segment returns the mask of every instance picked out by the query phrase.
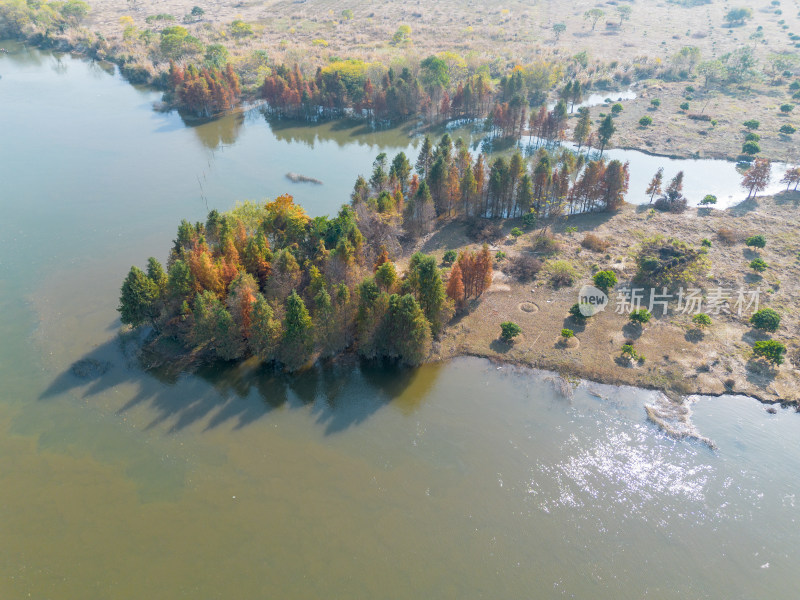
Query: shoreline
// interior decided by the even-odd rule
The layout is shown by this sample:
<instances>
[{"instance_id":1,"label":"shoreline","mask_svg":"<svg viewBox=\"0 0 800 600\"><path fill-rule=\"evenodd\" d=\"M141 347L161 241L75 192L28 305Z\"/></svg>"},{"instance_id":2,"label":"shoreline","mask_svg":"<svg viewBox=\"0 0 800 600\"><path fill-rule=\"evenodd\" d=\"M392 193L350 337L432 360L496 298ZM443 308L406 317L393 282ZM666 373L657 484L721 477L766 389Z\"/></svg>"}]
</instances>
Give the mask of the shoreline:
<instances>
[{"instance_id":1,"label":"shoreline","mask_svg":"<svg viewBox=\"0 0 800 600\"><path fill-rule=\"evenodd\" d=\"M102 62L113 65L121 78L130 85L139 85L156 92L164 92L163 88L153 79L143 82L135 80L125 73L123 57L111 54L102 56L81 45L74 44L63 38L52 40L45 38L37 41L38 34L33 36L16 36L5 39L27 46L31 46L41 51L68 54L81 59ZM667 150L651 150L647 148L623 143L622 145L610 144L605 149L612 150L623 150L640 152L648 156L678 160L723 160L729 162L738 163L742 157L741 153L734 155L722 152L704 153L700 156L698 151L679 152ZM264 104L264 100L255 95L252 90L243 90L240 98L231 109L206 117L189 117L190 121L204 122L218 119L230 114L247 112ZM425 124L421 127L412 127L412 133L447 127L450 122L462 120L461 116L449 119ZM154 103L153 110L168 112L181 109L176 104L163 102ZM311 122L298 118L297 123L318 124L322 122L334 122L340 120L354 120L358 122L369 122L364 120L350 117L341 117ZM750 158L766 158L773 162L781 162L792 163L790 159L764 153L759 156ZM413 115L405 120L392 126L404 126L418 121L420 115ZM603 104L594 108L603 108Z\"/></svg>"}]
</instances>

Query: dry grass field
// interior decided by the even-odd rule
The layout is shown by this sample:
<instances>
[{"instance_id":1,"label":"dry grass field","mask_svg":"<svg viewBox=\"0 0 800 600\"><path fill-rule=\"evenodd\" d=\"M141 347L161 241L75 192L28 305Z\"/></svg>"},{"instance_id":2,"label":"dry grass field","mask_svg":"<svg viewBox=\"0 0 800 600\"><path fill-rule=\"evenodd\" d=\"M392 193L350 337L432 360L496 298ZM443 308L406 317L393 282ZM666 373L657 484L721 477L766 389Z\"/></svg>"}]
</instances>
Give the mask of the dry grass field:
<instances>
[{"instance_id":1,"label":"dry grass field","mask_svg":"<svg viewBox=\"0 0 800 600\"><path fill-rule=\"evenodd\" d=\"M510 236L491 248L507 253L505 260L495 262L494 286L461 319L448 326L435 351L440 360L463 354L483 356L609 383L627 384L665 390L681 395L696 393L721 394L731 390L770 402L799 402L800 394L800 349L798 341L797 291L800 287L798 271L800 244L795 216L800 204L800 193L787 193L772 198L760 197L728 210L691 209L681 215L651 212L648 207L625 206L618 214L579 215L553 228L562 250L552 259L569 261L578 273L573 285L554 289L543 271L531 281L520 282L502 272L517 254L531 252L532 232L513 242ZM627 313L616 314L618 291L626 286L637 287L631 281L636 271L635 252L641 240L667 232L699 249L704 238L712 242L707 254L711 265L706 277L696 283L705 290L703 310L709 313L714 323L701 334L691 323L691 315L678 312L675 298L665 316L656 305L652 320L641 329L629 323ZM592 272L597 269L614 269L620 282L610 294L611 306L580 325L567 312L577 300L580 286L591 281ZM772 308L782 315L780 330L772 335L753 329L747 320L753 309L744 306L740 317L736 304L741 289L749 303L758 289L759 308ZM421 249L442 256L445 250L470 244L462 226L454 223L425 240ZM779 368L769 368L761 361L752 359L753 342L773 338L784 342L788 348L786 361ZM523 334L510 345L499 340L500 323L511 320L521 326ZM594 252L580 246L586 233L592 233L611 243L605 251ZM622 345L630 341L646 359L643 365L620 359ZM766 233L768 241L765 249L754 251L743 244L744 234ZM718 287L731 297L717 315L708 303ZM771 267L760 276L747 265L758 253ZM561 338L561 328L573 329L576 337L566 345ZM718 233L728 228L740 239L726 243Z\"/></svg>"}]
</instances>

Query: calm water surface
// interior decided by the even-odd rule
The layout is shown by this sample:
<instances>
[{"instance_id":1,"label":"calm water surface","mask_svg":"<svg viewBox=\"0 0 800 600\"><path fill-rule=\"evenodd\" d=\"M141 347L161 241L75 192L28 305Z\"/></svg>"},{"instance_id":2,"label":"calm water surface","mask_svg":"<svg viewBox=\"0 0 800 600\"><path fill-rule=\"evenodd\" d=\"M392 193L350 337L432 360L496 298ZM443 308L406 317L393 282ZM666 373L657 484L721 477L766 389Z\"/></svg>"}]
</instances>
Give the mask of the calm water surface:
<instances>
[{"instance_id":1,"label":"calm water surface","mask_svg":"<svg viewBox=\"0 0 800 600\"><path fill-rule=\"evenodd\" d=\"M227 210L237 199L271 197L290 190L313 215L336 209L378 151L414 150L401 130L374 134L341 125L272 128L256 113L187 128L178 115L152 112L156 94L134 88L94 64L19 49L0 58L0 466L0 598L599 598L793 598L800 586L797 511L800 417L785 409L771 416L756 402L734 396L698 401L694 421L719 449L668 438L646 422L643 407L650 393L581 383L570 400L556 394L546 374L502 368L474 358L402 372L361 365L327 366L296 378L276 375L251 364L188 375L142 372L134 356L135 340L120 336L115 312L120 282L130 265L165 253L180 218L203 219L208 206ZM82 379L70 373L71 364L86 357L109 367ZM323 186L292 185L282 177L289 170L320 178Z\"/></svg>"}]
</instances>

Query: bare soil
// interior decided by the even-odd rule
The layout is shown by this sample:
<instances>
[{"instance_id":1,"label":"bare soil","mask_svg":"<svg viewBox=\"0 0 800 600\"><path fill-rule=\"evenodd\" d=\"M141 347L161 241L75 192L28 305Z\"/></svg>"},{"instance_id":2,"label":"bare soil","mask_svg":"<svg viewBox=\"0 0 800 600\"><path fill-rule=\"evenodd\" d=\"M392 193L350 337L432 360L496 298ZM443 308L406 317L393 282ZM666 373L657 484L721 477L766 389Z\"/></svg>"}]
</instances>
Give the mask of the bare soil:
<instances>
[{"instance_id":1,"label":"bare soil","mask_svg":"<svg viewBox=\"0 0 800 600\"><path fill-rule=\"evenodd\" d=\"M749 395L767 402L800 402L800 346L798 339L797 291L799 286L800 227L795 218L800 202L800 193L789 193L745 203L725 211L692 209L678 215L651 212L648 207L625 206L618 214L581 215L553 227L562 249L556 258L570 261L581 275L573 286L554 290L542 276L525 284L504 277L503 287L495 285L447 328L435 350L434 361L461 355L477 355L603 382L660 389L678 396L697 393L716 395L731 392ZM713 324L702 333L691 325L691 315L676 313L674 300L666 315L656 306L653 319L642 328L630 324L626 314L616 314L616 291L631 284L636 269L634 255L640 240L667 232L699 249L704 238L713 242L707 253L712 264L705 280L697 282L708 297L717 287L731 290L730 313L711 314ZM611 295L611 307L580 324L568 315L568 308L578 301L579 286L591 282L592 269L614 269L620 281ZM739 290L759 290L760 307L771 307L783 315L779 332L769 335L752 329L748 322L752 307L739 316L734 305ZM470 246L463 224L451 223L425 241L421 249L440 255L448 249ZM775 368L752 358L753 341L770 338L782 341L788 346L787 361ZM765 233L769 239L765 249L752 252L741 241L727 246L716 234L723 227L744 233ZM507 261L517 253L531 251L531 232L512 243L509 238L496 246L508 254ZM579 246L587 231L613 241L607 252L594 253ZM499 340L500 323L509 319L520 325L524 334L511 345ZM621 358L621 345L631 342L646 361L641 363ZM748 264L757 253L771 266L762 276L754 274ZM563 344L561 328L574 329L578 344ZM532 302L539 310L527 311L521 308ZM577 233L565 233L566 227L578 227ZM495 268L502 270L504 261L498 261ZM507 232L517 223L507 223Z\"/></svg>"}]
</instances>

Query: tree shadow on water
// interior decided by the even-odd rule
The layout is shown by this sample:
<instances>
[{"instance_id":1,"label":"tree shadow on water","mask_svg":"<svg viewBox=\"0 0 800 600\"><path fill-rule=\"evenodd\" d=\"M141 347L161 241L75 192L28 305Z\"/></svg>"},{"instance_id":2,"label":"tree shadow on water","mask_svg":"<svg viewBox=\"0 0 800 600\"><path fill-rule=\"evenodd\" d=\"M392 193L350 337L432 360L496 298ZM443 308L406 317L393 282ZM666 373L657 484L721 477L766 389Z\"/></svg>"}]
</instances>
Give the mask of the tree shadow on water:
<instances>
[{"instance_id":1,"label":"tree shadow on water","mask_svg":"<svg viewBox=\"0 0 800 600\"><path fill-rule=\"evenodd\" d=\"M383 407L394 404L404 413L417 406L406 397L410 386L424 379L432 386L436 370L429 367L421 369L404 368L390 362L363 362L351 354L333 361L319 362L302 372L289 374L270 363L262 363L254 359L238 362L194 362L183 360L162 360L156 364L143 348L142 335L135 332L113 338L83 357L53 379L39 399L45 401L67 394L73 394L88 400L95 399L107 402L121 396L126 399L114 410L118 415L143 407L155 415L145 428L166 427L169 434L200 423L204 432L227 424L235 431L266 417L273 411L306 409L318 425L323 426L326 435L334 434L364 422ZM425 396L429 386L413 390L416 403Z\"/></svg>"}]
</instances>

